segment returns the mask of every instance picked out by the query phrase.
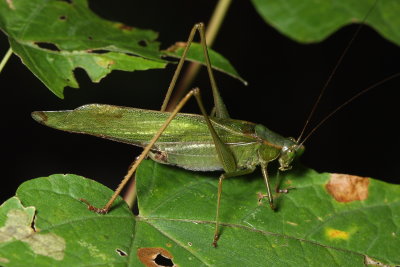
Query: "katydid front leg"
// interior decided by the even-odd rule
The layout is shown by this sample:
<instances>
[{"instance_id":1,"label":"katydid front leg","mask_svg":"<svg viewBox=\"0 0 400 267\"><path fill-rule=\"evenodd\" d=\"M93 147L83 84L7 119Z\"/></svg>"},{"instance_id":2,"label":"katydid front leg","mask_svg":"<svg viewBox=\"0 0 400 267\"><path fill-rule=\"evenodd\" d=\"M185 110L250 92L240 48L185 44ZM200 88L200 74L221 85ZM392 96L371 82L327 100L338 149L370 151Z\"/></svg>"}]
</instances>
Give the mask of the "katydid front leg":
<instances>
[{"instance_id":1,"label":"katydid front leg","mask_svg":"<svg viewBox=\"0 0 400 267\"><path fill-rule=\"evenodd\" d=\"M269 181L269 177L267 167L268 166L266 162L261 162L260 164L262 173L266 187L267 191L267 194L258 193L258 200L260 205L261 205L264 198L268 198L269 204L272 210L276 211L276 206L275 206ZM279 189L279 186L280 180L279 178L275 187L275 193L279 194L281 193L285 193L285 194L289 192L289 189L294 189L292 188Z\"/></svg>"}]
</instances>

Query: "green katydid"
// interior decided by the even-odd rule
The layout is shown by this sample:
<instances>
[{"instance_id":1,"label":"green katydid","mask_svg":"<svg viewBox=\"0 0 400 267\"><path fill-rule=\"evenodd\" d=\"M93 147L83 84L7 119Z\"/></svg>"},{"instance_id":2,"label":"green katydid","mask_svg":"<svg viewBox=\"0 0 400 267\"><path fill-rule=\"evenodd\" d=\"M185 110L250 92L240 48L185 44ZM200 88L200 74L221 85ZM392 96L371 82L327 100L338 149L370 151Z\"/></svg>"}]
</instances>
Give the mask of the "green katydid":
<instances>
[{"instance_id":1,"label":"green katydid","mask_svg":"<svg viewBox=\"0 0 400 267\"><path fill-rule=\"evenodd\" d=\"M279 159L280 170L287 170L291 168L291 163L297 152L302 146L290 138L285 138L271 131L264 126L244 121L230 119L228 113L220 95L214 78L207 50L203 24L199 23L194 26L190 34L185 51L178 64L176 71L169 88L161 111L156 111L95 104L83 106L72 111L42 112L32 112L34 119L48 126L67 131L89 134L144 147L145 149L132 166L113 196L103 209L99 209L89 205L90 209L100 213L107 213L115 199L142 160L148 155L155 161L197 171L213 171L220 170L224 171L219 180L215 231L213 245L216 246L219 235L219 211L223 179L246 174L253 172L258 164L261 167L267 189L267 194L262 196L268 198L271 208L274 208L272 193L269 184L267 166L269 162ZM215 117L209 118L202 103L199 90L195 89L189 92L180 102L172 113L164 111L181 69L191 42L198 29L203 48L214 97L215 109ZM178 113L182 107L193 94L196 99L203 115ZM277 192L287 192L287 190L277 190Z\"/></svg>"},{"instance_id":2,"label":"green katydid","mask_svg":"<svg viewBox=\"0 0 400 267\"><path fill-rule=\"evenodd\" d=\"M155 161L176 166L195 171L215 171L220 170L224 172L219 179L215 229L213 241L215 247L219 238L219 213L223 179L247 174L252 172L260 165L266 186L266 195L260 195L260 199L267 198L272 209L274 209L272 193L269 183L267 167L269 162L278 160L280 171L289 170L297 152L303 149L302 144L316 128L302 140L282 137L263 126L244 121L235 120L230 118L218 90L213 74L207 50L203 24L199 23L194 26L189 36L186 48L178 64L177 68L166 95L161 111L156 111L96 104L86 105L71 111L37 112L31 113L34 119L48 126L67 131L93 135L138 146L144 147L143 152L131 167L112 197L102 209L96 208L87 203L90 209L99 213L107 213L115 200L138 166L147 155ZM190 45L197 30L199 31L206 61L207 68L211 83L215 107L215 116L209 117L202 103L199 89L193 89L183 98L172 112L164 112L165 108L180 72ZM178 113L191 96L195 96L202 115ZM288 193L287 189L276 188L276 193ZM361 93L377 86L374 85Z\"/></svg>"}]
</instances>

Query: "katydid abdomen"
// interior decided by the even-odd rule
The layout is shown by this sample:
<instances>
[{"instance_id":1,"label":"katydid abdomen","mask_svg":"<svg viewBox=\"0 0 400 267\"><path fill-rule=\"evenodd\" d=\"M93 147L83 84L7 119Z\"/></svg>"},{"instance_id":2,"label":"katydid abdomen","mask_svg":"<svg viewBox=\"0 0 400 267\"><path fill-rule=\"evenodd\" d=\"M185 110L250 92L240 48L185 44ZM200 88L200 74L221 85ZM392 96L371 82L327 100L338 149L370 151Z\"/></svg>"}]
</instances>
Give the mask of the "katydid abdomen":
<instances>
[{"instance_id":1,"label":"katydid abdomen","mask_svg":"<svg viewBox=\"0 0 400 267\"><path fill-rule=\"evenodd\" d=\"M97 104L90 104L70 111L38 112L32 113L33 118L44 125L61 130L92 135L138 146L145 147L170 114L169 112L164 112ZM213 140L203 115L179 113L165 130L153 147L149 155L155 161L166 164L174 165L191 170L209 171L224 170L218 158ZM212 118L212 123L219 137L232 151L239 169L246 169L253 168L263 160L268 162L277 158L280 154L283 142L287 142L287 139L276 134L270 136L272 140L267 140L255 131L261 127L249 122L230 119Z\"/></svg>"}]
</instances>

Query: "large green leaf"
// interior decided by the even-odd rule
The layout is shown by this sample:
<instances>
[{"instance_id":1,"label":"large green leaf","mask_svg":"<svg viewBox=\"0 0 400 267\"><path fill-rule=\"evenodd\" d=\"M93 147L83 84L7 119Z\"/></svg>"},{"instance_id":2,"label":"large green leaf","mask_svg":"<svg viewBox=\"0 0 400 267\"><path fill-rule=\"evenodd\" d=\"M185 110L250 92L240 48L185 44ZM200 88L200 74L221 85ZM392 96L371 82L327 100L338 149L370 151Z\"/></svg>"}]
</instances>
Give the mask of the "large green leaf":
<instances>
[{"instance_id":1,"label":"large green leaf","mask_svg":"<svg viewBox=\"0 0 400 267\"><path fill-rule=\"evenodd\" d=\"M362 1L356 0L341 0L331 1L327 0L319 1L312 1L284 0L276 1L252 0L255 7L258 12L266 22L270 24L284 34L300 42L316 42L322 40L340 28L348 24L356 22L361 22L366 18L365 23L373 28L386 38L399 45L400 45L400 16L400 1L396 0L366 0ZM371 14L368 12L372 8ZM375 7L374 2L377 2Z\"/></svg>"},{"instance_id":2,"label":"large green leaf","mask_svg":"<svg viewBox=\"0 0 400 267\"><path fill-rule=\"evenodd\" d=\"M147 167L139 169L137 177L140 216L137 227L152 229L152 234L167 238L174 249L175 262L184 266L190 265L190 261L215 266L232 266L232 262L239 266L364 266L364 260L371 258L389 264L400 264L400 256L398 252L400 245L400 186L387 184L376 180L325 174L319 174L312 170L300 167L283 174L285 180L283 187L291 186L297 188L289 193L278 198L277 202L279 209L275 213L270 209L268 204L259 206L257 202L257 192L266 192L263 180L258 172L253 175L229 179L224 182L221 206L221 220L224 224L217 249L212 248L217 192L217 180L215 176L208 176L201 173L193 173L152 163L146 162ZM148 240L135 239L135 247L154 246ZM175 247L183 250L184 254L178 256ZM336 200L326 188L329 182L329 189L340 201ZM351 197L365 199L346 202ZM347 198L341 198L339 193L344 191ZM190 259L185 255L188 250L191 254Z\"/></svg>"},{"instance_id":3,"label":"large green leaf","mask_svg":"<svg viewBox=\"0 0 400 267\"><path fill-rule=\"evenodd\" d=\"M20 186L15 197L10 199L1 206L0 215L0 262L2 266L85 266L89 265L96 266L102 265L113 266L119 266L126 261L125 251L129 253L135 221L133 216L126 204L119 198L116 203L117 207L105 217L87 210L84 203L80 202L81 197L93 199L95 204L99 204L110 195L111 190L91 180L73 175L53 175L47 178L34 179L25 183Z\"/></svg>"},{"instance_id":4,"label":"large green leaf","mask_svg":"<svg viewBox=\"0 0 400 267\"><path fill-rule=\"evenodd\" d=\"M145 70L157 68L164 68L168 62L160 58L164 54L159 51L159 43L155 41L158 34L150 30L143 30L118 23L105 20L99 17L88 8L87 0L62 1L56 0L22 0L18 1L0 1L0 28L7 34L13 51L21 58L23 62L53 93L62 98L64 87L69 86L75 88L79 87L73 72L75 68L83 68L93 82L98 82L113 70L122 70L126 71ZM217 69L241 79L228 61L215 52L211 52L212 62L225 62L223 66L219 65ZM204 64L203 56L200 60Z\"/></svg>"},{"instance_id":5,"label":"large green leaf","mask_svg":"<svg viewBox=\"0 0 400 267\"><path fill-rule=\"evenodd\" d=\"M0 28L8 35L12 49L22 60L29 69L55 94L59 97L63 97L63 89L66 85L77 89L78 84L73 75L73 70L79 67L85 69L92 81L97 82L113 70L145 70L153 68L163 68L166 64L159 57L159 44L155 41L157 34L153 31L134 28L119 23L107 21L102 19L89 10L86 0L63 1L45 0L23 0L19 1L0 1Z\"/></svg>"},{"instance_id":6,"label":"large green leaf","mask_svg":"<svg viewBox=\"0 0 400 267\"><path fill-rule=\"evenodd\" d=\"M0 211L0 262L5 266L18 266L35 263L39 266L145 266L140 262L152 262L167 258L179 266L361 266L367 263L379 262L387 264L400 264L400 257L398 253L400 228L400 186L388 184L371 179L324 174L319 174L312 170L300 167L285 174L283 185L296 187L289 194L280 196L277 200L278 210L274 213L267 204L258 205L257 193L265 191L263 181L258 172L253 175L228 179L224 183L221 210L221 236L217 248L212 247L215 217L217 176L189 171L145 161L137 172L139 215L135 219L120 198L107 215L100 215L90 212L79 199L83 198L100 207L111 194L110 190L90 180L72 175L54 175L29 181L20 186L16 196L2 205ZM32 225L32 218L36 208L36 215ZM29 236L22 235L29 232Z\"/></svg>"}]
</instances>

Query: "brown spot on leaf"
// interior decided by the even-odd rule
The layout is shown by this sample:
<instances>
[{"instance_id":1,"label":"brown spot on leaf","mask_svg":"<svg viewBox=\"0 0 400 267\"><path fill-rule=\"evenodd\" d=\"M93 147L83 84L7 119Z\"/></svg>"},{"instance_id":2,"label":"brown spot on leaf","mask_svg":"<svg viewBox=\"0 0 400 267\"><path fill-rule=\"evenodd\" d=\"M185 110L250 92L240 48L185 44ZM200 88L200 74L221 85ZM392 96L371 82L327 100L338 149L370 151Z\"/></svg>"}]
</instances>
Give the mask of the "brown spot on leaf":
<instances>
[{"instance_id":1,"label":"brown spot on leaf","mask_svg":"<svg viewBox=\"0 0 400 267\"><path fill-rule=\"evenodd\" d=\"M368 191L369 179L367 178L357 176L342 174L331 174L331 177L329 181L326 185L326 189L330 195L334 197L336 201L341 202L349 202L357 200L364 200L368 198Z\"/></svg>"},{"instance_id":2,"label":"brown spot on leaf","mask_svg":"<svg viewBox=\"0 0 400 267\"><path fill-rule=\"evenodd\" d=\"M0 257L0 263L9 263L9 260L6 258L4 258Z\"/></svg>"},{"instance_id":3,"label":"brown spot on leaf","mask_svg":"<svg viewBox=\"0 0 400 267\"><path fill-rule=\"evenodd\" d=\"M10 9L15 10L15 7L13 3L13 0L6 0L7 4Z\"/></svg>"},{"instance_id":4,"label":"brown spot on leaf","mask_svg":"<svg viewBox=\"0 0 400 267\"><path fill-rule=\"evenodd\" d=\"M6 221L4 226L0 228L0 243L11 243L17 240L24 243L29 246L33 253L52 258L59 261L63 259L66 246L66 242L62 237L50 232L51 233L37 233L31 228L32 222L34 219L34 207L29 207L25 208L21 206L18 210L18 208L9 210L6 216Z\"/></svg>"},{"instance_id":5,"label":"brown spot on leaf","mask_svg":"<svg viewBox=\"0 0 400 267\"><path fill-rule=\"evenodd\" d=\"M126 25L122 23L116 23L115 26L120 29L122 30L131 31L133 30L133 27L132 26Z\"/></svg>"},{"instance_id":6,"label":"brown spot on leaf","mask_svg":"<svg viewBox=\"0 0 400 267\"><path fill-rule=\"evenodd\" d=\"M347 240L349 237L349 233L344 231L339 230L337 229L327 228L326 231L326 233L329 239L340 239Z\"/></svg>"},{"instance_id":7,"label":"brown spot on leaf","mask_svg":"<svg viewBox=\"0 0 400 267\"><path fill-rule=\"evenodd\" d=\"M165 249L164 248L156 247L152 248L151 247L147 248L139 248L137 251L137 255L139 259L145 266L150 267L171 266L177 266L172 262L173 257L171 253Z\"/></svg>"}]
</instances>

